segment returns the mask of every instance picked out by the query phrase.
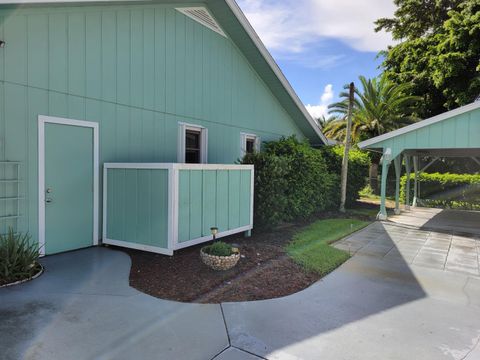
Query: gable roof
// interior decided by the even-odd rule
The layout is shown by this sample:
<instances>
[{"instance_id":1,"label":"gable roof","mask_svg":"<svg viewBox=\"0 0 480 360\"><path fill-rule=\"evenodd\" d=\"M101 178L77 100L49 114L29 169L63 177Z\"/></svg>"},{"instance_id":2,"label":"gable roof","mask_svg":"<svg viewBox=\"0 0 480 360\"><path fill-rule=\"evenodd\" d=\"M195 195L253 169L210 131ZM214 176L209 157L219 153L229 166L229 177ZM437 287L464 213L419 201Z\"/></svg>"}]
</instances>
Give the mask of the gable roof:
<instances>
[{"instance_id":1,"label":"gable roof","mask_svg":"<svg viewBox=\"0 0 480 360\"><path fill-rule=\"evenodd\" d=\"M475 102L447 112L438 115L401 128L379 136L369 139L358 144L359 148L375 148L375 145L389 139L417 130L454 117L474 110L480 108L480 101Z\"/></svg>"},{"instance_id":2,"label":"gable roof","mask_svg":"<svg viewBox=\"0 0 480 360\"><path fill-rule=\"evenodd\" d=\"M98 4L155 3L170 4L176 7L198 5L206 6L228 36L242 52L255 70L307 138L312 145L327 145L328 141L295 92L276 62L268 51L243 13L234 0L121 0L117 1L99 0L1 0L0 5L14 5L31 4L35 5L68 4L72 5L85 3Z\"/></svg>"}]
</instances>

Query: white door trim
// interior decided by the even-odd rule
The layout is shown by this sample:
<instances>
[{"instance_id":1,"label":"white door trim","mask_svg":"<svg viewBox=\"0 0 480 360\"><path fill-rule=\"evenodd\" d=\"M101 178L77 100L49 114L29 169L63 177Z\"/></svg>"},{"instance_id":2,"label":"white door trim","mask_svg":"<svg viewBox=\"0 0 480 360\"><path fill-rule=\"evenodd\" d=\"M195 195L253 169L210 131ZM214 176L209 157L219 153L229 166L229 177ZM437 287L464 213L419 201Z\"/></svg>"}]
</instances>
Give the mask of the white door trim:
<instances>
[{"instance_id":1,"label":"white door trim","mask_svg":"<svg viewBox=\"0 0 480 360\"><path fill-rule=\"evenodd\" d=\"M64 118L39 115L38 118L38 187L39 235L40 256L45 255L45 123L59 124L92 128L93 130L93 188L93 234L92 245L98 245L98 232L99 196L99 130L98 123L80 120L76 120Z\"/></svg>"}]
</instances>

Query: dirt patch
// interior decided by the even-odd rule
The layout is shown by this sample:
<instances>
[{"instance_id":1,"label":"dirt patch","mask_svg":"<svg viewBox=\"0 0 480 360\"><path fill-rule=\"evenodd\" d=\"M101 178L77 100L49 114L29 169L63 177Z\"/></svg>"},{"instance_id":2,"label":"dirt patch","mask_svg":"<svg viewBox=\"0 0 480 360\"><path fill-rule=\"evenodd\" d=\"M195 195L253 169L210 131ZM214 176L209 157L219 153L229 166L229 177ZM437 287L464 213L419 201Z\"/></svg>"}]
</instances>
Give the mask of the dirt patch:
<instances>
[{"instance_id":1,"label":"dirt patch","mask_svg":"<svg viewBox=\"0 0 480 360\"><path fill-rule=\"evenodd\" d=\"M200 249L204 244L176 251L174 256L167 256L129 249L118 249L128 253L133 261L130 274L130 285L140 291L159 298L185 302L211 303L258 300L285 296L299 291L311 285L320 278L318 274L306 271L289 257L284 250L285 246L292 238L293 234L308 225L311 221L326 218L341 217L338 213L330 212L321 214L308 222L296 224L286 224L274 230L266 232L254 232L251 238L245 238L240 234L224 238L222 240L238 247L242 256L238 264L232 269L225 271L214 271L203 264L200 258Z\"/></svg>"}]
</instances>

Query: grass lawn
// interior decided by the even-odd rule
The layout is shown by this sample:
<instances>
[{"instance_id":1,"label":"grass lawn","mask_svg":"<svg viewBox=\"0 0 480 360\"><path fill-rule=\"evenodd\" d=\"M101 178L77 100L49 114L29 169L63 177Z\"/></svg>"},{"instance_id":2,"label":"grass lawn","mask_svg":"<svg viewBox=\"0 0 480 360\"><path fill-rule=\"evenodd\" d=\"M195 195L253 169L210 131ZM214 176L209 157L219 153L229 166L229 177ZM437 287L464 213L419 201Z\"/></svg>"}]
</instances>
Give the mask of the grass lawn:
<instances>
[{"instance_id":1,"label":"grass lawn","mask_svg":"<svg viewBox=\"0 0 480 360\"><path fill-rule=\"evenodd\" d=\"M370 222L356 219L346 219L338 218L334 219L320 220L315 222L302 231L293 236L293 241L285 247L288 255L296 262L304 267L308 271L316 272L322 276L332 271L348 259L351 255L344 251L334 248L330 244L370 224Z\"/></svg>"}]
</instances>

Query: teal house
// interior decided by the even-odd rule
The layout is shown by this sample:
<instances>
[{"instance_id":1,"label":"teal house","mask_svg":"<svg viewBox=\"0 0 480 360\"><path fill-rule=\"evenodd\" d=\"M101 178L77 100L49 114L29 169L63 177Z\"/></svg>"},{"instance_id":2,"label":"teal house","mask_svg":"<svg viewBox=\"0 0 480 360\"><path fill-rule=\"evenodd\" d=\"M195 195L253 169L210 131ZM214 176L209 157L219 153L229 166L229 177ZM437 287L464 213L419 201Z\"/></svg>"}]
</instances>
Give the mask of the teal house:
<instances>
[{"instance_id":1,"label":"teal house","mask_svg":"<svg viewBox=\"0 0 480 360\"><path fill-rule=\"evenodd\" d=\"M10 4L0 4L0 234L12 226L16 231L27 232L39 243L41 254L46 255L95 245L102 242L169 254L177 249L211 239L210 227L218 227L220 236L252 230L254 168L234 164L243 154L259 149L262 142L293 134L315 145L324 145L326 140L236 4L233 0L175 1L39 1L11 0Z\"/></svg>"}]
</instances>

